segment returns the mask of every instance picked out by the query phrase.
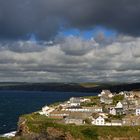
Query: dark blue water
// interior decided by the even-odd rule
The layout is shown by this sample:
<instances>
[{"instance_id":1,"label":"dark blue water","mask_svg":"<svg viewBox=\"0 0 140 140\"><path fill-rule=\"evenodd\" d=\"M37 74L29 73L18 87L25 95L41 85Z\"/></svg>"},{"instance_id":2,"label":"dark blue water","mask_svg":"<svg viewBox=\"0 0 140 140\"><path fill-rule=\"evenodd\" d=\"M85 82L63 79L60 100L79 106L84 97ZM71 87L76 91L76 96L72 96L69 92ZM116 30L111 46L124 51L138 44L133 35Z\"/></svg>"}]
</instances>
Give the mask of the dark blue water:
<instances>
[{"instance_id":1,"label":"dark blue water","mask_svg":"<svg viewBox=\"0 0 140 140\"><path fill-rule=\"evenodd\" d=\"M25 114L33 112L41 109L41 107L47 104L48 105L55 102L63 101L67 100L71 97L89 96L96 95L98 94L94 93L85 93L67 92L50 92L28 91L0 91L0 134L1 134L16 130L17 126L18 117L23 114Z\"/></svg>"}]
</instances>

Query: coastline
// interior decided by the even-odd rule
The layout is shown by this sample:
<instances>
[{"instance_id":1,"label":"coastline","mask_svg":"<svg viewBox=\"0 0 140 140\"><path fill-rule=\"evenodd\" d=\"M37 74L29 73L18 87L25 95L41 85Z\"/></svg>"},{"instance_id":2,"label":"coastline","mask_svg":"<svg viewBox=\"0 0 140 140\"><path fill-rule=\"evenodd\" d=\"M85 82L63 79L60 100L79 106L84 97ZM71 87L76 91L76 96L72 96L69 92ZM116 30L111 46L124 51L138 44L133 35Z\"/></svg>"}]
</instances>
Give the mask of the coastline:
<instances>
[{"instance_id":1,"label":"coastline","mask_svg":"<svg viewBox=\"0 0 140 140\"><path fill-rule=\"evenodd\" d=\"M109 90L104 90L97 96L75 97L71 97L69 100L59 104L52 104L49 106L44 106L41 111L34 112L30 114L20 116L18 123L17 131L7 133L0 136L4 138L15 139L13 140L19 139L17 140L23 139L27 140L40 139L40 140L45 139L61 139L62 137L66 140L85 140L89 139L89 140L93 139L102 140L112 140L116 139L119 140L124 139L128 140L132 138L136 140L140 137L139 130L140 132L140 125L136 124L132 129L132 124L128 125L124 123L123 119L125 118L124 114L109 114L113 112L106 112L105 107L110 107L114 106L114 109L118 107L124 109L120 105L124 100L131 97L136 100L139 100L140 98L132 95L136 95L136 92L121 92L117 94L116 93L112 94ZM110 100L102 100L106 93ZM126 136L124 136L124 131L127 131ZM99 119L103 120L99 125ZM133 114L131 117L138 117ZM97 118L98 122L95 122Z\"/></svg>"}]
</instances>

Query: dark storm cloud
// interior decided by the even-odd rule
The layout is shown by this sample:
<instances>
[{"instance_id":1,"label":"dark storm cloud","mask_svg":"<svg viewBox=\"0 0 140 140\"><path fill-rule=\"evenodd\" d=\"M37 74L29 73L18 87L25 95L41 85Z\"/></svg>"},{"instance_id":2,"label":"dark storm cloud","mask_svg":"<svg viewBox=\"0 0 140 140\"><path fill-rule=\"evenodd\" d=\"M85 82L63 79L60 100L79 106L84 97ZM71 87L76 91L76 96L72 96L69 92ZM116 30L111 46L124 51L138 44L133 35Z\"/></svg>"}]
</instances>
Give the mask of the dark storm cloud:
<instances>
[{"instance_id":1,"label":"dark storm cloud","mask_svg":"<svg viewBox=\"0 0 140 140\"><path fill-rule=\"evenodd\" d=\"M41 82L88 82L92 81L99 82L105 81L108 82L112 81L119 82L139 82L140 80L140 46L139 48L140 42L140 37L131 37L122 35L117 37L113 42L102 47L102 43L98 43L92 38L87 41L80 37L68 36L70 37L65 37L57 43L50 45L46 42L39 44L36 42L22 40L20 41L9 41L6 43L0 42L0 81L18 81ZM43 49L38 50L42 47ZM13 49L10 48L11 45Z\"/></svg>"},{"instance_id":2,"label":"dark storm cloud","mask_svg":"<svg viewBox=\"0 0 140 140\"><path fill-rule=\"evenodd\" d=\"M23 38L29 37L28 36L33 33L35 34L41 39L52 39L57 33L61 27L68 28L72 27L81 29L85 29L99 25L105 26L105 27L114 29L122 33L133 35L140 35L140 0L104 0L106 1L100 0L23 0L0 0L0 38L12 39L24 37Z\"/></svg>"}]
</instances>

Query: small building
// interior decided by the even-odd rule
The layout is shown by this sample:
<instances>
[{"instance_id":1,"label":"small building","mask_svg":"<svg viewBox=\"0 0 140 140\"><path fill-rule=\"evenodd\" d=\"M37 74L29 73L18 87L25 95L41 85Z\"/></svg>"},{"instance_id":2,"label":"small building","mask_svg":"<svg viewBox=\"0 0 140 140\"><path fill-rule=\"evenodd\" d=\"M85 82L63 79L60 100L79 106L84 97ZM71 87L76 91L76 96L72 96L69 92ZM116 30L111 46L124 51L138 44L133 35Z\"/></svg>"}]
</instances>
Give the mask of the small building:
<instances>
[{"instance_id":1,"label":"small building","mask_svg":"<svg viewBox=\"0 0 140 140\"><path fill-rule=\"evenodd\" d=\"M84 120L87 118L92 115L92 113L82 112L70 112L68 118L67 116L64 120L66 124L72 124L81 125L85 123Z\"/></svg>"},{"instance_id":2,"label":"small building","mask_svg":"<svg viewBox=\"0 0 140 140\"><path fill-rule=\"evenodd\" d=\"M49 114L50 119L51 118L62 119L68 117L70 113L66 111L57 111L55 110L53 111Z\"/></svg>"},{"instance_id":3,"label":"small building","mask_svg":"<svg viewBox=\"0 0 140 140\"><path fill-rule=\"evenodd\" d=\"M137 106L136 109L136 113L135 111L136 116L140 116L140 106Z\"/></svg>"},{"instance_id":4,"label":"small building","mask_svg":"<svg viewBox=\"0 0 140 140\"><path fill-rule=\"evenodd\" d=\"M129 108L129 101L127 99L123 99L121 103L122 103L124 111L127 111Z\"/></svg>"},{"instance_id":5,"label":"small building","mask_svg":"<svg viewBox=\"0 0 140 140\"><path fill-rule=\"evenodd\" d=\"M115 107L110 107L109 110L109 114L114 115L120 115L124 114L123 105L121 102L118 102Z\"/></svg>"},{"instance_id":6,"label":"small building","mask_svg":"<svg viewBox=\"0 0 140 140\"><path fill-rule=\"evenodd\" d=\"M135 110L136 109L136 105L134 103L130 103L132 104L129 104L129 110Z\"/></svg>"},{"instance_id":7,"label":"small building","mask_svg":"<svg viewBox=\"0 0 140 140\"><path fill-rule=\"evenodd\" d=\"M120 102L117 103L115 108L123 108L123 104Z\"/></svg>"},{"instance_id":8,"label":"small building","mask_svg":"<svg viewBox=\"0 0 140 140\"><path fill-rule=\"evenodd\" d=\"M42 106L42 112L47 112L50 108L48 106L44 106L43 108Z\"/></svg>"},{"instance_id":9,"label":"small building","mask_svg":"<svg viewBox=\"0 0 140 140\"><path fill-rule=\"evenodd\" d=\"M80 106L81 98L77 97L74 97L70 98L69 103L70 101L70 106Z\"/></svg>"},{"instance_id":10,"label":"small building","mask_svg":"<svg viewBox=\"0 0 140 140\"><path fill-rule=\"evenodd\" d=\"M136 108L137 102L138 101L134 99L132 100L125 99L121 102L123 106L123 110L126 112L130 111L131 110L135 110Z\"/></svg>"},{"instance_id":11,"label":"small building","mask_svg":"<svg viewBox=\"0 0 140 140\"><path fill-rule=\"evenodd\" d=\"M114 107L109 109L109 114L114 115L116 115L116 109Z\"/></svg>"},{"instance_id":12,"label":"small building","mask_svg":"<svg viewBox=\"0 0 140 140\"><path fill-rule=\"evenodd\" d=\"M122 126L122 120L111 120L111 125L114 126Z\"/></svg>"},{"instance_id":13,"label":"small building","mask_svg":"<svg viewBox=\"0 0 140 140\"><path fill-rule=\"evenodd\" d=\"M77 118L76 118L69 117L65 118L65 123L68 124L73 124L80 125L84 124L84 123L83 119Z\"/></svg>"},{"instance_id":14,"label":"small building","mask_svg":"<svg viewBox=\"0 0 140 140\"><path fill-rule=\"evenodd\" d=\"M70 106L72 107L68 107L64 109L61 110L63 110L73 112L84 112L84 109L80 106Z\"/></svg>"},{"instance_id":15,"label":"small building","mask_svg":"<svg viewBox=\"0 0 140 140\"><path fill-rule=\"evenodd\" d=\"M56 109L51 107L45 106L43 108L42 106L42 111L39 112L40 116L41 115L49 116L50 113Z\"/></svg>"},{"instance_id":16,"label":"small building","mask_svg":"<svg viewBox=\"0 0 140 140\"><path fill-rule=\"evenodd\" d=\"M97 112L102 112L103 110L101 109L103 108L98 106L88 107L74 106L65 108L61 109L64 111L77 112L88 112L92 113Z\"/></svg>"},{"instance_id":17,"label":"small building","mask_svg":"<svg viewBox=\"0 0 140 140\"><path fill-rule=\"evenodd\" d=\"M133 92L129 91L124 91L124 98L127 98L132 97L133 99L134 95Z\"/></svg>"},{"instance_id":18,"label":"small building","mask_svg":"<svg viewBox=\"0 0 140 140\"><path fill-rule=\"evenodd\" d=\"M113 103L113 99L109 97L106 95L100 97L100 102L103 103L108 104L112 104Z\"/></svg>"},{"instance_id":19,"label":"small building","mask_svg":"<svg viewBox=\"0 0 140 140\"><path fill-rule=\"evenodd\" d=\"M109 91L111 90L102 90L101 94L99 94L100 96L107 95L108 95L108 97L112 98L113 96L113 94Z\"/></svg>"},{"instance_id":20,"label":"small building","mask_svg":"<svg viewBox=\"0 0 140 140\"><path fill-rule=\"evenodd\" d=\"M97 114L95 115L93 115L92 118L92 123L91 121L92 125L96 125L101 126L105 125L105 120L101 115Z\"/></svg>"},{"instance_id":21,"label":"small building","mask_svg":"<svg viewBox=\"0 0 140 140\"><path fill-rule=\"evenodd\" d=\"M103 103L108 104L112 104L113 102L113 98L112 100L113 94L108 90L103 90L100 95L100 102Z\"/></svg>"},{"instance_id":22,"label":"small building","mask_svg":"<svg viewBox=\"0 0 140 140\"><path fill-rule=\"evenodd\" d=\"M123 105L121 102L118 102L115 108L116 112L116 115L120 115L124 114Z\"/></svg>"},{"instance_id":23,"label":"small building","mask_svg":"<svg viewBox=\"0 0 140 140\"><path fill-rule=\"evenodd\" d=\"M137 102L136 98L133 98L131 97L126 99L129 101L129 104L133 104L136 105L137 103Z\"/></svg>"},{"instance_id":24,"label":"small building","mask_svg":"<svg viewBox=\"0 0 140 140\"><path fill-rule=\"evenodd\" d=\"M123 108L115 108L116 112L116 115L123 115L124 113Z\"/></svg>"},{"instance_id":25,"label":"small building","mask_svg":"<svg viewBox=\"0 0 140 140\"><path fill-rule=\"evenodd\" d=\"M125 94L122 90L120 93L119 91L119 95L124 95Z\"/></svg>"},{"instance_id":26,"label":"small building","mask_svg":"<svg viewBox=\"0 0 140 140\"><path fill-rule=\"evenodd\" d=\"M79 119L83 119L83 120L87 118L92 115L92 113L84 112L70 112L69 117L72 118Z\"/></svg>"}]
</instances>

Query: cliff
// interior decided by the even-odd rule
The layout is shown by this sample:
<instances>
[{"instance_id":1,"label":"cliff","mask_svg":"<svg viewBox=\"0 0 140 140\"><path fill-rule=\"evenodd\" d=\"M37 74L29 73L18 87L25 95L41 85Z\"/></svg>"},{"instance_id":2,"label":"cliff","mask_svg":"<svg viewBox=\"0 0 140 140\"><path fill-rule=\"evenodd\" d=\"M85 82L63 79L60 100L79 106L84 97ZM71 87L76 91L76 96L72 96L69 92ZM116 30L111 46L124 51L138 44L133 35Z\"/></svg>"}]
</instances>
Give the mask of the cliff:
<instances>
[{"instance_id":1,"label":"cliff","mask_svg":"<svg viewBox=\"0 0 140 140\"><path fill-rule=\"evenodd\" d=\"M15 140L140 140L140 127L103 127L86 125L82 126L71 125L67 125L60 123L62 121L60 120L49 119L44 116L41 116L37 114L32 114L28 115L25 115L19 118L17 134L15 138L12 139Z\"/></svg>"},{"instance_id":2,"label":"cliff","mask_svg":"<svg viewBox=\"0 0 140 140\"><path fill-rule=\"evenodd\" d=\"M15 138L13 139L16 140L22 140L20 139L29 140L76 140L69 132L65 131L62 129L54 126L58 124L57 123L58 120L49 119L43 120L47 117L42 116L38 117L38 115L32 114L33 115L29 115L22 117L19 118L17 133Z\"/></svg>"}]
</instances>

